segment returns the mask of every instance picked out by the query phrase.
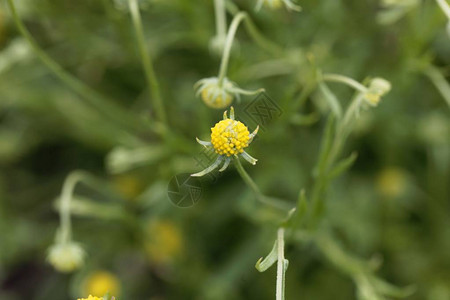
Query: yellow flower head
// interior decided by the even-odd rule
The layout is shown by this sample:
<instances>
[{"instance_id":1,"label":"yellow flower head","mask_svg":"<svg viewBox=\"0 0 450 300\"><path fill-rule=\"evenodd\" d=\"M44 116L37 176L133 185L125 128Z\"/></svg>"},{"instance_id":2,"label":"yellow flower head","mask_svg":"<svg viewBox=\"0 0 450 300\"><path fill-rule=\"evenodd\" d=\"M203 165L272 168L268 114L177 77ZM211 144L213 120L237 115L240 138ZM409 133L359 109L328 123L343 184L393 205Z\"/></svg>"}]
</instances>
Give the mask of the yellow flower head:
<instances>
[{"instance_id":1,"label":"yellow flower head","mask_svg":"<svg viewBox=\"0 0 450 300\"><path fill-rule=\"evenodd\" d=\"M250 138L250 134L248 129L242 122L230 119L224 119L216 124L211 130L211 142L217 154L229 156L238 154L243 152L244 148L248 147Z\"/></svg>"},{"instance_id":2,"label":"yellow flower head","mask_svg":"<svg viewBox=\"0 0 450 300\"><path fill-rule=\"evenodd\" d=\"M118 278L113 274L109 272L105 271L96 271L88 276L85 280L83 286L84 294L106 295L104 294L118 295L120 291L120 283Z\"/></svg>"},{"instance_id":3,"label":"yellow flower head","mask_svg":"<svg viewBox=\"0 0 450 300\"><path fill-rule=\"evenodd\" d=\"M82 247L77 244L72 242L66 243L59 243L54 245L49 249L48 260L53 266L55 269L61 272L71 272L79 268L83 265L85 253Z\"/></svg>"},{"instance_id":4,"label":"yellow flower head","mask_svg":"<svg viewBox=\"0 0 450 300\"><path fill-rule=\"evenodd\" d=\"M77 300L104 300L103 298L95 297L91 295L89 295L88 298L80 298Z\"/></svg>"},{"instance_id":5,"label":"yellow flower head","mask_svg":"<svg viewBox=\"0 0 450 300\"><path fill-rule=\"evenodd\" d=\"M234 112L234 108L230 107L230 118L227 117L227 111L224 112L223 120L217 123L211 130L211 142L203 141L197 138L198 143L206 147L212 147L217 154L219 155L214 163L203 171L190 175L193 176L202 176L214 170L224 161L223 167L218 171L222 172L227 168L231 161L231 156L235 156L239 155L252 164L255 165L257 160L249 155L244 149L249 146L258 131L259 125L251 135L248 129L242 122L235 120Z\"/></svg>"}]
</instances>

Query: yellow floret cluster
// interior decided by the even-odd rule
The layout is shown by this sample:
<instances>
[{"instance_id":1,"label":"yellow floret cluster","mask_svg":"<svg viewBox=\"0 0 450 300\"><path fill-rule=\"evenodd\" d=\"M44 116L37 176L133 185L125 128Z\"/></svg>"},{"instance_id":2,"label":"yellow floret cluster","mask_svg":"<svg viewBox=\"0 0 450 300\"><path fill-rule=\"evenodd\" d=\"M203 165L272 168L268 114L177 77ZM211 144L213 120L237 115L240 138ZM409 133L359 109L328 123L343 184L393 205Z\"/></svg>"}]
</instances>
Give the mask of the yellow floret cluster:
<instances>
[{"instance_id":1,"label":"yellow floret cluster","mask_svg":"<svg viewBox=\"0 0 450 300\"><path fill-rule=\"evenodd\" d=\"M95 297L91 295L90 294L88 298L82 298L77 300L103 300L103 298Z\"/></svg>"},{"instance_id":2,"label":"yellow floret cluster","mask_svg":"<svg viewBox=\"0 0 450 300\"><path fill-rule=\"evenodd\" d=\"M249 144L250 136L248 128L241 122L230 119L226 119L219 122L211 129L211 142L214 148L216 153L220 155L224 155L229 156L238 154L243 152L248 145Z\"/></svg>"},{"instance_id":3,"label":"yellow floret cluster","mask_svg":"<svg viewBox=\"0 0 450 300\"><path fill-rule=\"evenodd\" d=\"M218 109L224 108L231 104L233 100L233 96L226 92L222 92L220 89L218 93L215 93L215 89L214 85L213 87L205 87L201 93L202 99L204 103L211 107Z\"/></svg>"}]
</instances>

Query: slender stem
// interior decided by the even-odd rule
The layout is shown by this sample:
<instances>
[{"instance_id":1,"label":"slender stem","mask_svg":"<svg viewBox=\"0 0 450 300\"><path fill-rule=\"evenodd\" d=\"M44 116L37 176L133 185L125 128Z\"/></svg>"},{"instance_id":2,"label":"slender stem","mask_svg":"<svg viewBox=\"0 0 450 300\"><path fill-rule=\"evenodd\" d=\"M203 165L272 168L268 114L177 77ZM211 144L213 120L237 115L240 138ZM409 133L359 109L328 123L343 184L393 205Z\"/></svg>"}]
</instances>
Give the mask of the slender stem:
<instances>
[{"instance_id":1,"label":"slender stem","mask_svg":"<svg viewBox=\"0 0 450 300\"><path fill-rule=\"evenodd\" d=\"M263 195L259 188L249 175L245 170L242 165L239 159L237 157L235 160L237 169L239 173L247 185L252 189L254 193L260 196L261 195Z\"/></svg>"},{"instance_id":2,"label":"slender stem","mask_svg":"<svg viewBox=\"0 0 450 300\"><path fill-rule=\"evenodd\" d=\"M283 55L284 49L270 40L263 36L251 19L252 18L248 17L244 20L246 27L247 31L253 40L262 48L274 55L277 56ZM236 16L239 12L239 8L231 1L227 1L226 4L227 9L232 15Z\"/></svg>"},{"instance_id":3,"label":"slender stem","mask_svg":"<svg viewBox=\"0 0 450 300\"><path fill-rule=\"evenodd\" d=\"M215 11L216 23L217 36L221 39L225 39L226 37L226 26L227 28L226 21L226 12L225 7L224 0L214 0Z\"/></svg>"},{"instance_id":4,"label":"slender stem","mask_svg":"<svg viewBox=\"0 0 450 300\"><path fill-rule=\"evenodd\" d=\"M447 0L436 0L438 4L442 10L449 20L450 20L450 5L445 1Z\"/></svg>"},{"instance_id":5,"label":"slender stem","mask_svg":"<svg viewBox=\"0 0 450 300\"><path fill-rule=\"evenodd\" d=\"M321 198L323 193L327 188L329 179L328 178L328 171L335 163L352 128L352 121L354 120L361 105L364 94L358 93L351 102L346 111L344 117L337 125L329 153L326 155L325 159L318 170L318 175L313 187L311 199L312 205L312 213L315 220L320 216L322 203Z\"/></svg>"},{"instance_id":6,"label":"slender stem","mask_svg":"<svg viewBox=\"0 0 450 300\"><path fill-rule=\"evenodd\" d=\"M256 26L250 18L249 17L245 19L245 24L248 32L253 39L259 46L276 55L282 55L284 51L283 52L283 48L275 44L262 35Z\"/></svg>"},{"instance_id":7,"label":"slender stem","mask_svg":"<svg viewBox=\"0 0 450 300\"><path fill-rule=\"evenodd\" d=\"M61 233L61 243L68 243L71 239L71 227L70 208L70 204L76 184L83 179L87 175L83 172L79 171L75 171L68 175L63 185L61 196L60 211Z\"/></svg>"},{"instance_id":8,"label":"slender stem","mask_svg":"<svg viewBox=\"0 0 450 300\"><path fill-rule=\"evenodd\" d=\"M364 96L364 94L358 93L354 98L347 109L343 119L342 120L338 125L339 126L338 130L339 130L338 134L344 134L345 129L349 128L351 123L355 116L357 116L359 110Z\"/></svg>"},{"instance_id":9,"label":"slender stem","mask_svg":"<svg viewBox=\"0 0 450 300\"><path fill-rule=\"evenodd\" d=\"M278 246L277 252L278 256L277 263L277 270L276 291L276 300L284 300L285 298L285 274L286 268L285 270L284 246L284 228L279 228L277 234L277 248Z\"/></svg>"},{"instance_id":10,"label":"slender stem","mask_svg":"<svg viewBox=\"0 0 450 300\"><path fill-rule=\"evenodd\" d=\"M75 77L67 72L38 46L21 20L18 15L13 0L7 0L9 6L12 14L13 19L19 31L31 47L37 57L62 81L80 95L93 107L101 113L117 123L121 124L122 127L127 128L132 131L142 130L142 124L116 104L95 91Z\"/></svg>"},{"instance_id":11,"label":"slender stem","mask_svg":"<svg viewBox=\"0 0 450 300\"><path fill-rule=\"evenodd\" d=\"M247 17L247 13L243 12L239 12L241 13L236 14L229 28L222 57L222 59L219 72L218 81L218 86L222 86L224 79L226 76L228 65L229 59L234 38L235 34L240 23L243 19Z\"/></svg>"},{"instance_id":12,"label":"slender stem","mask_svg":"<svg viewBox=\"0 0 450 300\"><path fill-rule=\"evenodd\" d=\"M167 125L167 120L161 95L159 85L154 69L151 57L150 57L148 49L146 45L141 17L137 0L128 0L129 6L134 27L137 39L137 42L147 82L152 96L153 104L154 108L159 120L164 124Z\"/></svg>"},{"instance_id":13,"label":"slender stem","mask_svg":"<svg viewBox=\"0 0 450 300\"><path fill-rule=\"evenodd\" d=\"M281 210L287 211L293 208L288 205L288 204L281 200L270 197L265 196L260 190L259 188L249 175L245 170L242 165L238 157L237 156L234 160L235 162L236 168L238 172L244 181L252 190L259 201L267 205L268 205L272 206Z\"/></svg>"},{"instance_id":14,"label":"slender stem","mask_svg":"<svg viewBox=\"0 0 450 300\"><path fill-rule=\"evenodd\" d=\"M424 74L428 77L438 90L449 106L450 108L450 86L449 84L441 73L437 68L433 66L430 66L424 70Z\"/></svg>"},{"instance_id":15,"label":"slender stem","mask_svg":"<svg viewBox=\"0 0 450 300\"><path fill-rule=\"evenodd\" d=\"M347 85L363 93L367 93L367 88L363 85L351 78L342 75L336 74L324 74L322 78L325 81L335 82L339 82Z\"/></svg>"}]
</instances>

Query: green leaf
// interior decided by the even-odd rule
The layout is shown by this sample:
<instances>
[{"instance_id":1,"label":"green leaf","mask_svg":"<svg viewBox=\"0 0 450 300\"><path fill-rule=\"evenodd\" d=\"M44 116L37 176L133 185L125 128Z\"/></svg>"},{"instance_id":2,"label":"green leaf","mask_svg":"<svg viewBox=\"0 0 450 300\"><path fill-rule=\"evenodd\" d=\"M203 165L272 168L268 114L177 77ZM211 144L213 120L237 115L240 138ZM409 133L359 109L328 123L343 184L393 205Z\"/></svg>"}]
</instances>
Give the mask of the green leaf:
<instances>
[{"instance_id":1,"label":"green leaf","mask_svg":"<svg viewBox=\"0 0 450 300\"><path fill-rule=\"evenodd\" d=\"M295 230L300 222L303 221L303 216L304 218L307 212L308 208L308 207L305 190L303 189L302 189L299 194L297 205L295 209L295 214L293 214L293 217L288 220L290 222L286 222L286 226L284 227L289 227L289 224L291 228Z\"/></svg>"},{"instance_id":2,"label":"green leaf","mask_svg":"<svg viewBox=\"0 0 450 300\"><path fill-rule=\"evenodd\" d=\"M325 133L322 140L320 153L318 163L314 171L315 175L319 175L325 170L328 158L331 148L333 140L334 126L335 122L333 121L335 120L334 115L330 115L327 122L326 126Z\"/></svg>"},{"instance_id":3,"label":"green leaf","mask_svg":"<svg viewBox=\"0 0 450 300\"><path fill-rule=\"evenodd\" d=\"M377 277L372 277L370 280L373 285L378 292L386 296L394 297L399 298L403 298L407 297L411 295L415 292L415 287L413 286L402 287L398 287L381 279Z\"/></svg>"},{"instance_id":4,"label":"green leaf","mask_svg":"<svg viewBox=\"0 0 450 300\"><path fill-rule=\"evenodd\" d=\"M300 220L306 214L308 207L305 190L303 189L302 189L299 195L299 197L297 205L297 215Z\"/></svg>"},{"instance_id":5,"label":"green leaf","mask_svg":"<svg viewBox=\"0 0 450 300\"><path fill-rule=\"evenodd\" d=\"M332 92L324 82L320 82L318 86L320 91L322 92L329 105L335 116L339 119L342 117L342 109L339 101L336 96Z\"/></svg>"},{"instance_id":6,"label":"green leaf","mask_svg":"<svg viewBox=\"0 0 450 300\"><path fill-rule=\"evenodd\" d=\"M332 179L340 175L344 172L348 170L353 164L356 160L358 155L357 154L356 152L353 152L350 156L344 159L337 163L329 173L328 175L329 179Z\"/></svg>"},{"instance_id":7,"label":"green leaf","mask_svg":"<svg viewBox=\"0 0 450 300\"><path fill-rule=\"evenodd\" d=\"M295 219L297 214L296 213L297 209L296 208L292 208L288 213L286 218L281 222L280 226L283 227L289 227L289 226Z\"/></svg>"},{"instance_id":8,"label":"green leaf","mask_svg":"<svg viewBox=\"0 0 450 300\"><path fill-rule=\"evenodd\" d=\"M266 258L261 257L257 262L255 266L255 267L259 272L263 272L265 271L273 265L277 260L278 259L277 255L278 249L277 251L278 246L278 242L276 240L271 251L266 257Z\"/></svg>"},{"instance_id":9,"label":"green leaf","mask_svg":"<svg viewBox=\"0 0 450 300\"><path fill-rule=\"evenodd\" d=\"M170 155L170 150L167 146L163 145L150 145L148 146L142 146L134 148L127 148L120 146L115 148L109 152L106 158L106 166L108 170L111 174L116 174L125 172L136 168L153 164Z\"/></svg>"},{"instance_id":10,"label":"green leaf","mask_svg":"<svg viewBox=\"0 0 450 300\"><path fill-rule=\"evenodd\" d=\"M386 300L383 296L378 293L372 284L371 284L366 275L362 274L355 276L355 282L357 286L358 289L357 294L359 300Z\"/></svg>"}]
</instances>

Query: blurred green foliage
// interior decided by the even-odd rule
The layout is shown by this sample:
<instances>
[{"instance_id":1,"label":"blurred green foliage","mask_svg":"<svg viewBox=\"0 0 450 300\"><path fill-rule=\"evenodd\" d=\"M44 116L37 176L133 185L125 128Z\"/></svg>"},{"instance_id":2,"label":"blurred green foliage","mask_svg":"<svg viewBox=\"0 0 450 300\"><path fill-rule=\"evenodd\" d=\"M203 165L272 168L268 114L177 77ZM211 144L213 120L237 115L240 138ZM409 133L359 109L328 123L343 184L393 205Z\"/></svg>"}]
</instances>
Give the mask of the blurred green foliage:
<instances>
[{"instance_id":1,"label":"blurred green foliage","mask_svg":"<svg viewBox=\"0 0 450 300\"><path fill-rule=\"evenodd\" d=\"M258 203L232 167L213 182L206 181L202 201L187 210L175 207L167 198L167 184L175 174L196 172L200 169L195 160L202 148L194 142L196 136L207 139L211 128L224 112L209 109L195 95L192 86L197 80L217 74L220 58L209 50L210 39L215 35L213 1L193 0L140 1L146 43L151 53L168 117L168 134L164 136L149 103L150 98L126 1L98 0L61 1L49 0L15 0L18 13L38 45L67 72L90 87L117 109L124 119L108 116L109 108L97 107L62 81L41 62L16 28L5 0L0 5L0 299L72 299L86 295L86 279L97 270L107 270L116 277L117 299L274 299L276 268L260 273L253 267L259 258L269 253L276 235L278 213ZM301 98L315 76L311 70L311 63L324 72L344 74L361 81L378 75L391 81L393 88L377 107L362 113L343 151L345 157L356 150L359 156L351 169L332 183L327 195L324 222L348 255L382 261L377 274L400 286L413 285L417 290L406 299L449 300L450 292L450 117L445 97L430 80L430 68L449 80L450 37L446 29L447 19L434 1L383 1L389 5L373 0L301 0L302 13L263 9L256 14L253 0L234 0L234 5L247 13L264 36L284 50L277 56L261 48L241 25L231 57L228 77L247 88L265 87L268 95L283 109L283 115L267 125L248 150L259 160L257 166L245 166L264 193L295 202L301 188L310 196L313 174L329 109L321 93L314 89ZM295 237L287 240L285 256L290 261L286 276L286 299L356 299L353 280L327 259L320 247L334 249L330 245L298 242ZM54 207L66 176L74 170L84 170L96 178L94 184L77 186L73 222L73 237L86 248L86 267L70 275L55 272L45 259L60 221ZM345 105L352 94L349 88L332 83L328 84ZM245 119L245 107L253 98L244 96L242 103L234 103L238 118Z\"/></svg>"}]
</instances>

